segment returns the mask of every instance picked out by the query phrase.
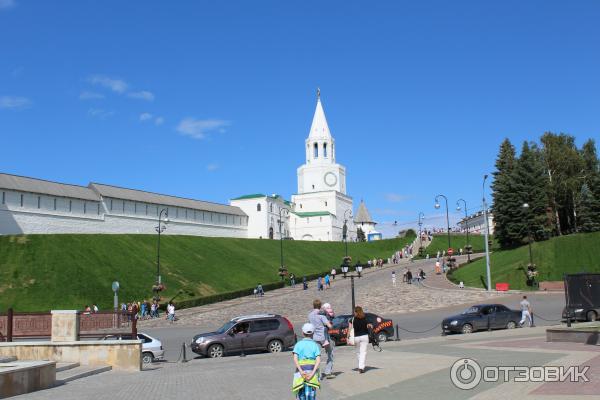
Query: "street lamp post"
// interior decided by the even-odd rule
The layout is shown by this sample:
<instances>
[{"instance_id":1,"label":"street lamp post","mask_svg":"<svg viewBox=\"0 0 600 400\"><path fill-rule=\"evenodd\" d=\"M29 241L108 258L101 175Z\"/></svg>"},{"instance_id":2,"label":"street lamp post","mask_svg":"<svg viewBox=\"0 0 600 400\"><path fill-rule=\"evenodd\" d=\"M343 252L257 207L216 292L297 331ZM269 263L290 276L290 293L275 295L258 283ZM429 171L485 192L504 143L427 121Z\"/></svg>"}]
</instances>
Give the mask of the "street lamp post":
<instances>
[{"instance_id":1,"label":"street lamp post","mask_svg":"<svg viewBox=\"0 0 600 400\"><path fill-rule=\"evenodd\" d=\"M286 270L284 266L283 243L283 235L282 231L283 217L289 215L289 209L281 207L279 209L279 218L278 223L279 223L280 245L280 264L279 273L283 282L284 278L284 275Z\"/></svg>"},{"instance_id":2,"label":"street lamp post","mask_svg":"<svg viewBox=\"0 0 600 400\"><path fill-rule=\"evenodd\" d=\"M451 247L450 230L449 222L448 201L447 197L441 194L440 194L435 197L435 206L433 206L437 209L441 208L440 207L439 200L438 202L439 197L443 197L445 201L446 209L447 232L448 245L448 249L452 248Z\"/></svg>"},{"instance_id":3,"label":"street lamp post","mask_svg":"<svg viewBox=\"0 0 600 400\"><path fill-rule=\"evenodd\" d=\"M423 212L419 212L418 218L419 234L419 244L420 242L419 251L419 255L422 256L423 247L422 244L422 227L423 223L422 220L425 217Z\"/></svg>"},{"instance_id":4,"label":"street lamp post","mask_svg":"<svg viewBox=\"0 0 600 400\"><path fill-rule=\"evenodd\" d=\"M158 233L157 256L157 262L156 285L160 286L161 282L160 269L160 242L161 234L166 228L166 224L169 222L168 217L168 209L162 209L159 214L158 221L158 226L154 228ZM164 221L163 218L163 212L164 214Z\"/></svg>"},{"instance_id":5,"label":"street lamp post","mask_svg":"<svg viewBox=\"0 0 600 400\"><path fill-rule=\"evenodd\" d=\"M532 246L532 239L530 221L527 221L528 236L529 256L529 267L533 267ZM530 211L530 207L528 203L524 203L522 206L529 214ZM530 214L527 215L530 216Z\"/></svg>"},{"instance_id":6,"label":"street lamp post","mask_svg":"<svg viewBox=\"0 0 600 400\"><path fill-rule=\"evenodd\" d=\"M471 261L470 256L471 248L469 240L469 232L468 217L467 204L465 200L461 198L461 199L457 200L457 211L461 211L460 202L462 201L464 205L465 218L466 234L466 239L467 245L466 243L465 249L467 253L468 260L469 264Z\"/></svg>"},{"instance_id":7,"label":"street lamp post","mask_svg":"<svg viewBox=\"0 0 600 400\"><path fill-rule=\"evenodd\" d=\"M344 222L342 234L344 242L345 242L345 257L348 257L348 253L347 236L347 224L348 218L352 218L352 211L351 209L347 209L344 213ZM348 216L345 214L349 213L349 215Z\"/></svg>"},{"instance_id":8,"label":"street lamp post","mask_svg":"<svg viewBox=\"0 0 600 400\"><path fill-rule=\"evenodd\" d=\"M354 313L355 305L355 295L354 282L354 278L361 278L362 266L360 265L356 265L355 270L357 273L356 275L352 274L348 275L348 272L349 268L347 264L343 264L345 265L342 265L342 270L344 278L350 277L351 281L351 297L352 309L352 313Z\"/></svg>"},{"instance_id":9,"label":"street lamp post","mask_svg":"<svg viewBox=\"0 0 600 400\"><path fill-rule=\"evenodd\" d=\"M491 278L490 267L489 244L489 224L487 212L487 207L485 195L485 183L488 177L485 173L482 186L482 206L484 215L485 225L485 241L486 263L487 287L487 291L491 293Z\"/></svg>"}]
</instances>

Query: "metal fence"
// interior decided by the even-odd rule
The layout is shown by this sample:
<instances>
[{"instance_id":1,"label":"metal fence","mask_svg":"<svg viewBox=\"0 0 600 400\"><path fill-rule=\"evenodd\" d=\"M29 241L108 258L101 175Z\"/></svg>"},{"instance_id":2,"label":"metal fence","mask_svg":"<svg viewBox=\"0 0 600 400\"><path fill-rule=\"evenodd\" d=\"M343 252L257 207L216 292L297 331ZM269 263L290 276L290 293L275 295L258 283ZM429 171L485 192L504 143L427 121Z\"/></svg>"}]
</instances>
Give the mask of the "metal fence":
<instances>
[{"instance_id":1,"label":"metal fence","mask_svg":"<svg viewBox=\"0 0 600 400\"><path fill-rule=\"evenodd\" d=\"M0 341L12 341L16 338L42 338L51 337L52 331L52 316L50 312L14 312L10 308L7 313L0 313ZM82 312L80 316L79 332L81 337L102 337L107 335L116 334L131 333L134 338L137 334L137 314L129 312L118 312L106 311L104 312L90 313Z\"/></svg>"}]
</instances>

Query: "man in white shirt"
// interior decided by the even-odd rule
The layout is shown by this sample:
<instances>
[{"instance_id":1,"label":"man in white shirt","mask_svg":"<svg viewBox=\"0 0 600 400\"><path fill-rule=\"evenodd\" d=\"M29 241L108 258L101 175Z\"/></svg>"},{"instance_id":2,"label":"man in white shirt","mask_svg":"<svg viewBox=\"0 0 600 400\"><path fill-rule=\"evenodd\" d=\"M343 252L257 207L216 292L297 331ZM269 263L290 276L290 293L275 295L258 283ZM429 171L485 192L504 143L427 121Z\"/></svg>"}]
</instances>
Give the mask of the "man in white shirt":
<instances>
[{"instance_id":1,"label":"man in white shirt","mask_svg":"<svg viewBox=\"0 0 600 400\"><path fill-rule=\"evenodd\" d=\"M523 300L520 303L520 308L522 313L522 317L520 322L520 326L523 326L526 320L528 321L529 328L530 326L531 328L533 323L532 318L532 309L531 304L527 301L527 296L523 296Z\"/></svg>"}]
</instances>

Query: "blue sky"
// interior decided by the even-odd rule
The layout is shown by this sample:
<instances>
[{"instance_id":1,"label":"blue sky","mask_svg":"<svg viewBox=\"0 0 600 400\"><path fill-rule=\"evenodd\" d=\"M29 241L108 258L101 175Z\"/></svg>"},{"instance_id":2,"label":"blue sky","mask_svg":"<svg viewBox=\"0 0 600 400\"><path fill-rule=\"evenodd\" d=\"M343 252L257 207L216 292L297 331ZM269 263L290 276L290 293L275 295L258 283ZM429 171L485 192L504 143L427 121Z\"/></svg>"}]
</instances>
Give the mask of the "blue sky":
<instances>
[{"instance_id":1,"label":"blue sky","mask_svg":"<svg viewBox=\"0 0 600 400\"><path fill-rule=\"evenodd\" d=\"M396 229L389 224L396 220L402 228L414 224L420 210L428 216L425 224L441 226L440 212L433 208L435 194L442 193L449 197L451 210L462 196L472 210L480 208L482 175L492 171L499 144L507 136L519 147L523 140L537 139L545 130L575 134L580 145L586 138L600 138L600 1L527 1L484 2L480 1L301 1L62 1L0 0L0 130L2 149L0 171L83 185L93 181L224 203L239 195L258 192L291 195L296 191L296 168L304 162L304 144L314 111L316 87L321 87L323 104L336 145L337 161L347 167L347 188L357 205L362 197L384 232Z\"/></svg>"}]
</instances>

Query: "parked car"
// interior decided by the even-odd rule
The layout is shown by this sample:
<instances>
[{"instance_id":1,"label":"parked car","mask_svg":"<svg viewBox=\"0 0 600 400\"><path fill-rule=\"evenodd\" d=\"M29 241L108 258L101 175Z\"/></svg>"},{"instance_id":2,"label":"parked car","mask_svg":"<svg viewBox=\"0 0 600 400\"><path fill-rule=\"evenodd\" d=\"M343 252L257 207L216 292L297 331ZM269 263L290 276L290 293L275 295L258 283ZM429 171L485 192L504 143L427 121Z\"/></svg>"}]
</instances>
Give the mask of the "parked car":
<instances>
[{"instance_id":1,"label":"parked car","mask_svg":"<svg viewBox=\"0 0 600 400\"><path fill-rule=\"evenodd\" d=\"M155 361L164 360L164 350L161 341L145 333L138 333L137 338L142 341L142 361L145 365ZM131 334L120 334L118 335L108 335L104 336L101 340L131 340L132 338Z\"/></svg>"},{"instance_id":2,"label":"parked car","mask_svg":"<svg viewBox=\"0 0 600 400\"><path fill-rule=\"evenodd\" d=\"M573 320L578 321L597 321L600 316L600 274L596 273L581 273L577 274L570 274L565 276L564 280L567 303L562 314L563 319L569 317Z\"/></svg>"},{"instance_id":3,"label":"parked car","mask_svg":"<svg viewBox=\"0 0 600 400\"><path fill-rule=\"evenodd\" d=\"M293 346L297 342L292 323L287 318L273 314L263 314L261 315L250 315L237 317L226 323L215 332L204 333L194 336L190 346L194 353L211 358L218 358L227 354L245 351L264 350L274 353L283 351Z\"/></svg>"},{"instance_id":4,"label":"parked car","mask_svg":"<svg viewBox=\"0 0 600 400\"><path fill-rule=\"evenodd\" d=\"M468 308L460 314L448 317L442 321L442 329L443 333L471 333L478 330L497 329L512 329L517 327L521 317L521 311L512 310L501 304L480 304Z\"/></svg>"},{"instance_id":5,"label":"parked car","mask_svg":"<svg viewBox=\"0 0 600 400\"><path fill-rule=\"evenodd\" d=\"M365 313L368 322L373 325L373 333L376 335L379 342L384 342L394 337L395 332L392 320L384 318L372 313ZM346 314L335 316L332 322L332 327L329 331L330 337L334 340L336 345L346 344L346 339L349 325L349 321L352 317L352 315Z\"/></svg>"}]
</instances>

